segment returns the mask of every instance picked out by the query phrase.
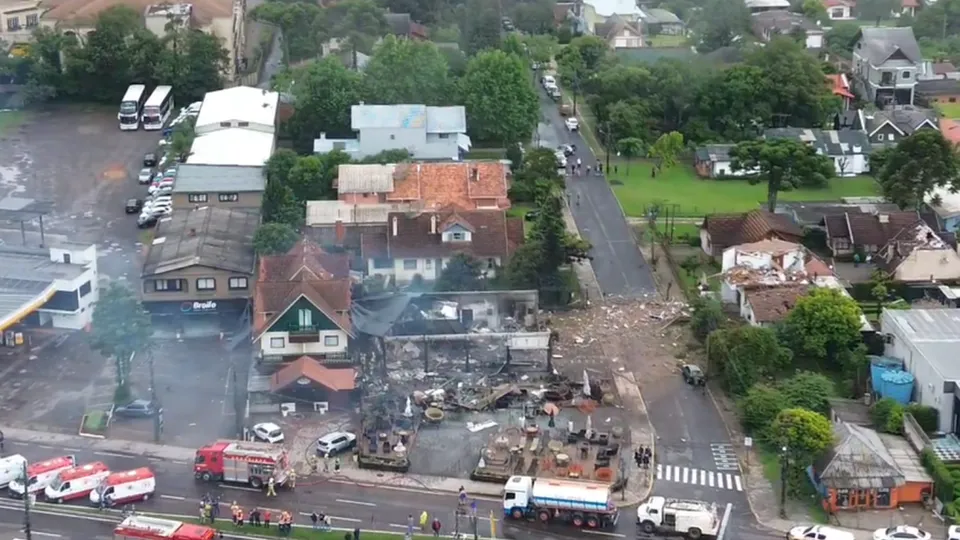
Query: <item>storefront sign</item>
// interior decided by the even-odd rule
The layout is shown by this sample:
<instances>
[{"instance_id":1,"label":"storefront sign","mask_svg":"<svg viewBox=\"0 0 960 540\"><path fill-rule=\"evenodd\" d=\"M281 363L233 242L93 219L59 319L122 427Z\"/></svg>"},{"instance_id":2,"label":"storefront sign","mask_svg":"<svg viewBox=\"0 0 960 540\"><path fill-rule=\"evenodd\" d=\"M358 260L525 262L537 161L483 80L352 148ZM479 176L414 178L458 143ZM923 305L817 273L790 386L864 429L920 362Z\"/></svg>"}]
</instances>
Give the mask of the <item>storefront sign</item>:
<instances>
[{"instance_id":1,"label":"storefront sign","mask_svg":"<svg viewBox=\"0 0 960 540\"><path fill-rule=\"evenodd\" d=\"M214 301L208 301L202 302L197 301L193 302L185 302L181 303L181 312L186 313L212 313L217 311L217 303Z\"/></svg>"}]
</instances>

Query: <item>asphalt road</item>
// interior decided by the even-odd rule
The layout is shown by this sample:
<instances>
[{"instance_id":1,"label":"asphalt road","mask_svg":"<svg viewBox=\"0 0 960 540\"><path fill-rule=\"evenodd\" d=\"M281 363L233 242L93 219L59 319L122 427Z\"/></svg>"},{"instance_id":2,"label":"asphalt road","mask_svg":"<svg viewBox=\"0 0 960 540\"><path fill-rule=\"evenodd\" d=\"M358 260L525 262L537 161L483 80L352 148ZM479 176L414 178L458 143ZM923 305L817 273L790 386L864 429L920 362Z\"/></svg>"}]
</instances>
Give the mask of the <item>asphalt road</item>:
<instances>
[{"instance_id":1,"label":"asphalt road","mask_svg":"<svg viewBox=\"0 0 960 540\"><path fill-rule=\"evenodd\" d=\"M572 176L567 178L567 190L570 196L572 214L580 232L592 245L592 266L603 294L633 298L640 298L657 293L652 273L637 245L633 234L609 185L603 176L586 176L586 165L595 166L597 159L579 133L568 131L555 103L540 88L542 122L538 127L538 136L541 146L555 149L562 144L574 144L578 150L570 159L575 162L579 157L584 169L584 176Z\"/></svg>"}]
</instances>

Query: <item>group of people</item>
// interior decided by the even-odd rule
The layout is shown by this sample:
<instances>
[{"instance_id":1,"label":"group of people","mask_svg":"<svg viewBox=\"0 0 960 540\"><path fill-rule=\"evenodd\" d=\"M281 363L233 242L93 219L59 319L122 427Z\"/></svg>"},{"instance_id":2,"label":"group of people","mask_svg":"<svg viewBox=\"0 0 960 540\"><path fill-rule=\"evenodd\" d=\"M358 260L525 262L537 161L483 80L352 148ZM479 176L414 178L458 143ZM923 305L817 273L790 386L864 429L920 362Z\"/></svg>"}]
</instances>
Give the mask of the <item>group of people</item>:
<instances>
[{"instance_id":1,"label":"group of people","mask_svg":"<svg viewBox=\"0 0 960 540\"><path fill-rule=\"evenodd\" d=\"M645 447L641 445L635 450L634 455L634 459L637 467L649 468L652 457L652 449L649 447Z\"/></svg>"},{"instance_id":2,"label":"group of people","mask_svg":"<svg viewBox=\"0 0 960 540\"><path fill-rule=\"evenodd\" d=\"M427 531L428 521L434 537L439 537L442 529L442 522L436 517L430 522L427 511L423 511L420 516L419 524L420 528L420 531L425 533ZM407 538L412 538L414 531L414 517L412 513L408 517Z\"/></svg>"},{"instance_id":3,"label":"group of people","mask_svg":"<svg viewBox=\"0 0 960 540\"><path fill-rule=\"evenodd\" d=\"M582 176L583 170L582 160L578 157L575 162L569 163L569 176ZM594 168L589 165L586 166L586 174L589 176L593 170L597 176L601 176L603 173L603 164L598 160Z\"/></svg>"},{"instance_id":4,"label":"group of people","mask_svg":"<svg viewBox=\"0 0 960 540\"><path fill-rule=\"evenodd\" d=\"M327 532L331 531L332 527L330 516L326 515L322 512L318 513L316 512L312 512L310 517L313 529L322 531Z\"/></svg>"}]
</instances>

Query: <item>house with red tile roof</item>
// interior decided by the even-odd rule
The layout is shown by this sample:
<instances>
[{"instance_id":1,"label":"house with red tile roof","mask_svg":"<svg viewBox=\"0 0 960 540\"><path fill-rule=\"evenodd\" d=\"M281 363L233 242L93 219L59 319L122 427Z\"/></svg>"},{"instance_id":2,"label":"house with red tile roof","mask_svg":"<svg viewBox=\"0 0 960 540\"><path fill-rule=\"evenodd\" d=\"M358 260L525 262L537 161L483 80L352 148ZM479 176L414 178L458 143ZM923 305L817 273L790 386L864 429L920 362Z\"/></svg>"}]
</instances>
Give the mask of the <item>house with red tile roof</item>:
<instances>
[{"instance_id":1,"label":"house with red tile roof","mask_svg":"<svg viewBox=\"0 0 960 540\"><path fill-rule=\"evenodd\" d=\"M265 361L288 362L306 355L320 362L346 360L349 340L353 333L349 316L351 301L351 282L349 276L349 260L347 254L329 253L310 240L302 239L286 254L261 257L254 292L253 339Z\"/></svg>"},{"instance_id":2,"label":"house with red tile roof","mask_svg":"<svg viewBox=\"0 0 960 540\"><path fill-rule=\"evenodd\" d=\"M336 182L339 200L351 204L358 205L390 203L394 204L407 203L426 210L436 210L452 206L465 211L486 210L504 210L510 207L508 195L511 180L509 164L503 161L467 161L463 162L418 162L382 165L348 164L339 166Z\"/></svg>"},{"instance_id":3,"label":"house with red tile roof","mask_svg":"<svg viewBox=\"0 0 960 540\"><path fill-rule=\"evenodd\" d=\"M854 20L853 10L856 8L856 4L855 0L823 0L823 4L826 9L827 15L830 20L839 21Z\"/></svg>"},{"instance_id":4,"label":"house with red tile roof","mask_svg":"<svg viewBox=\"0 0 960 540\"><path fill-rule=\"evenodd\" d=\"M464 211L452 205L438 210L415 213L389 213L386 233L363 234L361 240L361 256L366 266L366 273L371 276L378 275L392 280L398 284L410 283L418 276L427 281L435 280L454 255L461 253L470 255L483 263L487 277L494 277L497 270L503 266L525 239L522 218L509 218L503 210Z\"/></svg>"},{"instance_id":5,"label":"house with red tile roof","mask_svg":"<svg viewBox=\"0 0 960 540\"><path fill-rule=\"evenodd\" d=\"M801 242L804 232L786 216L758 209L753 211L739 214L715 214L706 216L700 228L701 247L708 255L719 257L728 247L740 244L755 242L768 239L776 239L792 242Z\"/></svg>"},{"instance_id":6,"label":"house with red tile roof","mask_svg":"<svg viewBox=\"0 0 960 540\"><path fill-rule=\"evenodd\" d=\"M843 103L842 110L845 111L850 109L852 102L855 98L855 96L851 90L850 83L845 74L828 74L826 76L833 95L840 97Z\"/></svg>"}]
</instances>

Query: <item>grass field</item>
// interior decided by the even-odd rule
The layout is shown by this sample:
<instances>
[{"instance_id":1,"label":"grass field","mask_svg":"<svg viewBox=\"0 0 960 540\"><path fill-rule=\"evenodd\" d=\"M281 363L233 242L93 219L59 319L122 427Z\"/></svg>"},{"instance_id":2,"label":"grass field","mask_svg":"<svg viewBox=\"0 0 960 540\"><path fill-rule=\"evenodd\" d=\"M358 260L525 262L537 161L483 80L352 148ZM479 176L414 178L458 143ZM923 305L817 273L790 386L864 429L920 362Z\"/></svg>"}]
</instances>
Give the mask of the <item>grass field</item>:
<instances>
[{"instance_id":1,"label":"grass field","mask_svg":"<svg viewBox=\"0 0 960 540\"><path fill-rule=\"evenodd\" d=\"M0 135L4 135L20 126L26 120L26 113L23 111L4 111L0 113Z\"/></svg>"},{"instance_id":2,"label":"grass field","mask_svg":"<svg viewBox=\"0 0 960 540\"><path fill-rule=\"evenodd\" d=\"M951 119L960 119L960 103L939 103L934 107L945 117Z\"/></svg>"},{"instance_id":3,"label":"grass field","mask_svg":"<svg viewBox=\"0 0 960 540\"><path fill-rule=\"evenodd\" d=\"M744 180L710 180L697 177L692 167L686 164L679 164L660 173L656 178L652 178L650 173L652 165L650 161L638 160L630 163L628 175L626 161L617 162L617 172L611 178L613 189L626 214L631 217L643 217L647 208L653 204L679 204L678 216L700 216L712 213L738 212L756 209L766 198L766 185L762 183L753 185ZM873 178L867 177L832 179L826 189L803 189L779 193L779 200L788 201L838 200L842 197L877 195L877 185Z\"/></svg>"},{"instance_id":4,"label":"grass field","mask_svg":"<svg viewBox=\"0 0 960 540\"><path fill-rule=\"evenodd\" d=\"M675 47L679 47L685 45L687 42L687 37L680 35L670 35L662 34L660 35L656 35L649 38L652 47L668 48Z\"/></svg>"}]
</instances>

